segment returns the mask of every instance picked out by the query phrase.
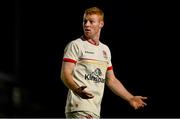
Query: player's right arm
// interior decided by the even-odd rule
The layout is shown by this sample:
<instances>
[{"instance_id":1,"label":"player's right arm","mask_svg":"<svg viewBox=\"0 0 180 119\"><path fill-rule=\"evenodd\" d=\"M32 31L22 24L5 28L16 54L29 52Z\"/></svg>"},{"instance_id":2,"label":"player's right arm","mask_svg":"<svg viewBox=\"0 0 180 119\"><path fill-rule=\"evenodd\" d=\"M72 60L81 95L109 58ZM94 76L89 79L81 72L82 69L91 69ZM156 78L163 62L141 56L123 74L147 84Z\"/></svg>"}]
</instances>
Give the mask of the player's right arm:
<instances>
[{"instance_id":1,"label":"player's right arm","mask_svg":"<svg viewBox=\"0 0 180 119\"><path fill-rule=\"evenodd\" d=\"M90 93L89 93L84 90L86 87L87 86L79 86L73 79L73 70L75 66L75 64L71 62L67 62L63 61L62 65L61 74L61 78L66 87L67 87L72 90L75 94L79 95L80 97L85 99L89 99L95 97Z\"/></svg>"},{"instance_id":2,"label":"player's right arm","mask_svg":"<svg viewBox=\"0 0 180 119\"><path fill-rule=\"evenodd\" d=\"M73 79L72 73L74 68L75 64L70 62L64 62L63 60L61 71L61 79L67 88L71 89L72 91L76 91L79 87L75 82Z\"/></svg>"}]
</instances>

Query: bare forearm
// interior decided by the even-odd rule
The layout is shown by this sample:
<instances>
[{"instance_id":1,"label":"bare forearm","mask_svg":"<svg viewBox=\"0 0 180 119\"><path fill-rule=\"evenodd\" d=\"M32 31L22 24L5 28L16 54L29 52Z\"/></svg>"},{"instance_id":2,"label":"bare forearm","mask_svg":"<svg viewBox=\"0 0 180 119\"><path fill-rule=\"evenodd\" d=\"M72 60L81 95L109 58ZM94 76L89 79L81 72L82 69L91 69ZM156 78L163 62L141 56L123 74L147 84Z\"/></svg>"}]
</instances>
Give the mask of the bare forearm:
<instances>
[{"instance_id":1,"label":"bare forearm","mask_svg":"<svg viewBox=\"0 0 180 119\"><path fill-rule=\"evenodd\" d=\"M67 88L72 89L70 90L74 91L79 88L79 87L75 81L73 79L72 73L69 71L64 70L64 71L61 72L61 79Z\"/></svg>"},{"instance_id":2,"label":"bare forearm","mask_svg":"<svg viewBox=\"0 0 180 119\"><path fill-rule=\"evenodd\" d=\"M122 84L119 80L115 79L113 79L113 80L109 79L112 80L107 83L108 87L112 90L112 92L124 99L124 100L128 101L134 96L129 92L127 90Z\"/></svg>"},{"instance_id":3,"label":"bare forearm","mask_svg":"<svg viewBox=\"0 0 180 119\"><path fill-rule=\"evenodd\" d=\"M80 96L81 98L86 99L90 99L94 97L91 93L84 91L84 89L88 86L77 86L79 85L75 82L70 74L66 75L63 79L63 77L61 78L66 86L70 89L76 94Z\"/></svg>"},{"instance_id":4,"label":"bare forearm","mask_svg":"<svg viewBox=\"0 0 180 119\"><path fill-rule=\"evenodd\" d=\"M73 77L72 73L74 68L74 64L73 63L63 62L62 64L61 75L61 79L67 88L72 89L70 90L74 91L79 88L79 87L74 80Z\"/></svg>"}]
</instances>

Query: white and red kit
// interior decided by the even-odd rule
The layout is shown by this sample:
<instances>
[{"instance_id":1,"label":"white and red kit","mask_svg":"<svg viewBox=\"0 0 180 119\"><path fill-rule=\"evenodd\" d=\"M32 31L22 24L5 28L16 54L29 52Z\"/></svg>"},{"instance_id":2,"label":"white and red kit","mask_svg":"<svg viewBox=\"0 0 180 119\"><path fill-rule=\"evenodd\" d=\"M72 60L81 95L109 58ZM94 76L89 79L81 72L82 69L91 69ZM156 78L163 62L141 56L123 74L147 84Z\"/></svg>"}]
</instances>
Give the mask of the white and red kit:
<instances>
[{"instance_id":1,"label":"white and red kit","mask_svg":"<svg viewBox=\"0 0 180 119\"><path fill-rule=\"evenodd\" d=\"M106 74L107 70L111 70L112 69L111 58L111 54L109 48L104 44L100 42L98 46L92 44L86 40L81 39L83 38L78 38L78 39L71 41L66 47L64 51L64 54L63 61L75 63L75 67L73 71L73 78L76 83L80 86L86 86L88 87L84 89L87 91L93 94L94 98L90 99L83 99L79 96L75 95L72 90L69 90L67 98L65 112L82 111L92 112L97 115L100 116L101 103L104 91L105 82Z\"/></svg>"}]
</instances>

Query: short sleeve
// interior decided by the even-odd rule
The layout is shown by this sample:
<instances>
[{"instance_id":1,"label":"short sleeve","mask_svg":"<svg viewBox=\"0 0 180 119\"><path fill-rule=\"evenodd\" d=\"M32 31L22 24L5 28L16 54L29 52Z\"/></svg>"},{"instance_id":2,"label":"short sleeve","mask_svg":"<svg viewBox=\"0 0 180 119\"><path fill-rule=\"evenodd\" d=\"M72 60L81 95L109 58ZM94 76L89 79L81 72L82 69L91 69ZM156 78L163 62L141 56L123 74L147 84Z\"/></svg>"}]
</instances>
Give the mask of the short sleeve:
<instances>
[{"instance_id":1,"label":"short sleeve","mask_svg":"<svg viewBox=\"0 0 180 119\"><path fill-rule=\"evenodd\" d=\"M68 62L76 63L78 61L80 52L80 48L78 46L76 42L72 41L69 43L68 43L64 50L64 52L63 61Z\"/></svg>"},{"instance_id":2,"label":"short sleeve","mask_svg":"<svg viewBox=\"0 0 180 119\"><path fill-rule=\"evenodd\" d=\"M111 60L111 53L109 48L107 48L108 53L107 51L108 55L108 65L107 70L112 70L113 68Z\"/></svg>"}]
</instances>

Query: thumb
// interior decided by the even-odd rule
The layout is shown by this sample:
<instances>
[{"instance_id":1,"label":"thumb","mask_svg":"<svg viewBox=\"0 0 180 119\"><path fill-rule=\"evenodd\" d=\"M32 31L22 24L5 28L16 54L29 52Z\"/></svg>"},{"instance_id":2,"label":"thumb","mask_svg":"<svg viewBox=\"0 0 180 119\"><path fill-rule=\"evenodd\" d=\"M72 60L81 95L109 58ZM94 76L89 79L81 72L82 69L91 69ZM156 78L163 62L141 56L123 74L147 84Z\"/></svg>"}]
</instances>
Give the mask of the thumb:
<instances>
[{"instance_id":1,"label":"thumb","mask_svg":"<svg viewBox=\"0 0 180 119\"><path fill-rule=\"evenodd\" d=\"M147 99L147 97L145 97L141 96L141 99Z\"/></svg>"},{"instance_id":2,"label":"thumb","mask_svg":"<svg viewBox=\"0 0 180 119\"><path fill-rule=\"evenodd\" d=\"M81 86L81 88L80 86L81 90L83 90L88 87L86 86Z\"/></svg>"}]
</instances>

